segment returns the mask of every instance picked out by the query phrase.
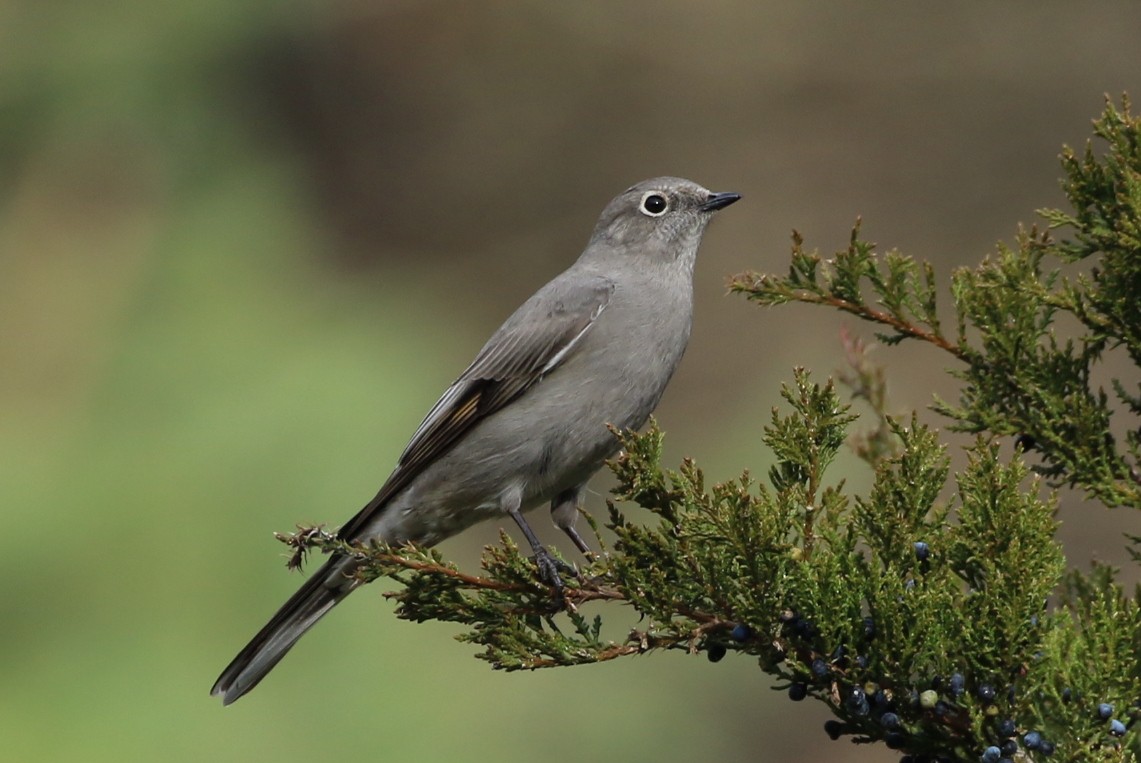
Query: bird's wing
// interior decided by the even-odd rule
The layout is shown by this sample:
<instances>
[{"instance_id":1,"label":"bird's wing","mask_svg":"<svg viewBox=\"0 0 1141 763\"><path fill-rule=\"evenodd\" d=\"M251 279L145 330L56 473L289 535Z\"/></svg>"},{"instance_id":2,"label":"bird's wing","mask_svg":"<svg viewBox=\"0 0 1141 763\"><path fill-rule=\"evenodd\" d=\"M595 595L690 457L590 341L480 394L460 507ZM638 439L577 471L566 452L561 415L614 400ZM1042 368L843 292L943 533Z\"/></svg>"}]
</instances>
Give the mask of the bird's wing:
<instances>
[{"instance_id":1,"label":"bird's wing","mask_svg":"<svg viewBox=\"0 0 1141 763\"><path fill-rule=\"evenodd\" d=\"M422 470L450 448L477 423L501 409L559 366L588 332L609 303L614 286L608 279L595 278L568 294L554 295L555 289L543 288L503 324L482 349L467 370L448 388L423 421L400 457L397 467L374 498L339 531L340 538L350 539L384 508L389 499L409 484Z\"/></svg>"}]
</instances>

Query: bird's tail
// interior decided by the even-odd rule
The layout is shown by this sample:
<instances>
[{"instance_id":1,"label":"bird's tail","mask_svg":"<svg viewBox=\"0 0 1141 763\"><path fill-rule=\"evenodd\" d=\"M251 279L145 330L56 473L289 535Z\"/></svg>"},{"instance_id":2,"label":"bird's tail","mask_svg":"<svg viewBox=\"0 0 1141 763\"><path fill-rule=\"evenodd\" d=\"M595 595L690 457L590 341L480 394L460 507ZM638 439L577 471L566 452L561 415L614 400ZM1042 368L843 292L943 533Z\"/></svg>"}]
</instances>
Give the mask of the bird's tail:
<instances>
[{"instance_id":1,"label":"bird's tail","mask_svg":"<svg viewBox=\"0 0 1141 763\"><path fill-rule=\"evenodd\" d=\"M221 696L224 705L230 704L254 688L312 626L355 588L335 567L343 566L344 560L335 556L324 565L288 600L221 673L211 691L211 696Z\"/></svg>"}]
</instances>

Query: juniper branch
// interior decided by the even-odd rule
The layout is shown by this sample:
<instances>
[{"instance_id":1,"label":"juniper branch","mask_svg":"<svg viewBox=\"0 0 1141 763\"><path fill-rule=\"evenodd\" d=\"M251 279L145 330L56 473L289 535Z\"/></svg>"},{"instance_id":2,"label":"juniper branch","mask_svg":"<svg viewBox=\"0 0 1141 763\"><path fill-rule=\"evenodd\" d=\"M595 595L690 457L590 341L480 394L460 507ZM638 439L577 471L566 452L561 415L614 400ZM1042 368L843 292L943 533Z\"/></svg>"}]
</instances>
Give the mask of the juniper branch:
<instances>
[{"instance_id":1,"label":"juniper branch","mask_svg":"<svg viewBox=\"0 0 1141 763\"><path fill-rule=\"evenodd\" d=\"M1110 381L1120 407L1115 408L1107 392L1092 385L1093 369L1109 350L1122 347L1136 365L1141 362L1141 124L1129 111L1128 99L1119 112L1111 102L1095 125L1095 136L1106 145L1102 155L1088 145L1082 158L1069 148L1063 152L1064 186L1075 213L1042 210L1051 229L1071 229L1074 239L1057 241L1046 232L1020 230L1014 248L1003 245L977 267L955 270L950 289L958 331L953 341L942 334L939 323L933 268L894 251L879 256L872 244L861 241L857 222L847 248L828 260L804 250L801 235L795 233L790 269L784 277L747 272L731 278L730 289L764 306L793 302L831 306L894 331L879 337L888 344L915 338L946 351L962 363L949 372L964 382L958 406L936 399L933 408L954 421L954 430L1012 436L1043 457L1036 469L1055 485L1077 487L1107 506L1141 507L1141 384L1132 392L1121 378ZM1064 342L1056 336L1058 314L1072 314L1088 331ZM1091 261L1088 273L1067 280L1051 262ZM1111 433L1110 420L1130 416L1123 445Z\"/></svg>"}]
</instances>

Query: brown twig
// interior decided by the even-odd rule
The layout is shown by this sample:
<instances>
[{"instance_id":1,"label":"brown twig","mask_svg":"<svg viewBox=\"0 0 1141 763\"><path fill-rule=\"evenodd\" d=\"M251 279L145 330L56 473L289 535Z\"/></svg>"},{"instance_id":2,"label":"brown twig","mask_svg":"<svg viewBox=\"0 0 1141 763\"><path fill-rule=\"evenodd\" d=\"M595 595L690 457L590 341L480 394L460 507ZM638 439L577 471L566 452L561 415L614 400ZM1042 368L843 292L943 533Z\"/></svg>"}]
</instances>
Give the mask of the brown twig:
<instances>
[{"instance_id":1,"label":"brown twig","mask_svg":"<svg viewBox=\"0 0 1141 763\"><path fill-rule=\"evenodd\" d=\"M930 343L952 354L960 360L967 360L967 353L958 345L950 342L940 335L899 319L885 312L833 296L812 294L812 292L801 292L794 297L801 302L824 304L868 320L890 326L901 334Z\"/></svg>"}]
</instances>

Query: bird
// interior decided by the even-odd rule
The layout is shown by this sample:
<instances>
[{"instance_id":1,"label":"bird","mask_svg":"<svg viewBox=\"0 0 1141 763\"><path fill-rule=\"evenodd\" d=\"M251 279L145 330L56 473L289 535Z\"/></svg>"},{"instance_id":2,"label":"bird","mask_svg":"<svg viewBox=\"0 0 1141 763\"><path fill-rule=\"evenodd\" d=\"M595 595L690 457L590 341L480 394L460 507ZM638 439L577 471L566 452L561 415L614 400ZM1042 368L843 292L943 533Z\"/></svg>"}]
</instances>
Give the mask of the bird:
<instances>
[{"instance_id":1,"label":"bird","mask_svg":"<svg viewBox=\"0 0 1141 763\"><path fill-rule=\"evenodd\" d=\"M687 346L692 326L694 264L701 239L714 213L740 200L739 193L710 191L690 180L661 176L635 184L611 200L602 211L584 251L573 264L527 299L493 334L464 372L448 387L418 427L377 495L337 531L340 539L356 543L433 545L479 522L510 516L532 548L540 577L559 586L558 563L529 527L523 513L549 503L553 522L588 557L591 549L574 527L588 481L620 447L610 427L622 430L641 428L656 407ZM210 693L229 705L253 689L312 626L363 583L353 574L359 563L347 554L333 553L221 672Z\"/></svg>"}]
</instances>

